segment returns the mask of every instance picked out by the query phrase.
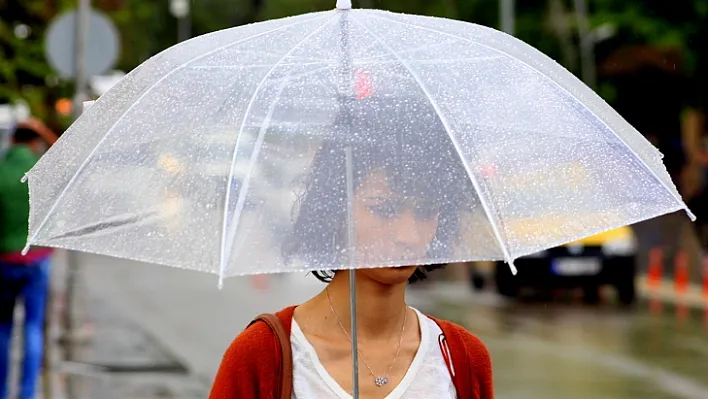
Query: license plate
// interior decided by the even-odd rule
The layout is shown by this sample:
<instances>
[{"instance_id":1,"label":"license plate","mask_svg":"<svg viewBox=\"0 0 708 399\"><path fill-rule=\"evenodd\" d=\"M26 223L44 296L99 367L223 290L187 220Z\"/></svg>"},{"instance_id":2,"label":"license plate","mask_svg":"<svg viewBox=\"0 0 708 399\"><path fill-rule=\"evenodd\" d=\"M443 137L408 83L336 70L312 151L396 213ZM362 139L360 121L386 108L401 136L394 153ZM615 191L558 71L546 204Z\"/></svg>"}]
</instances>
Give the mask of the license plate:
<instances>
[{"instance_id":1,"label":"license plate","mask_svg":"<svg viewBox=\"0 0 708 399\"><path fill-rule=\"evenodd\" d=\"M563 258L554 260L552 264L552 272L557 275L566 276L584 276L595 275L599 273L602 265L600 259L592 258Z\"/></svg>"}]
</instances>

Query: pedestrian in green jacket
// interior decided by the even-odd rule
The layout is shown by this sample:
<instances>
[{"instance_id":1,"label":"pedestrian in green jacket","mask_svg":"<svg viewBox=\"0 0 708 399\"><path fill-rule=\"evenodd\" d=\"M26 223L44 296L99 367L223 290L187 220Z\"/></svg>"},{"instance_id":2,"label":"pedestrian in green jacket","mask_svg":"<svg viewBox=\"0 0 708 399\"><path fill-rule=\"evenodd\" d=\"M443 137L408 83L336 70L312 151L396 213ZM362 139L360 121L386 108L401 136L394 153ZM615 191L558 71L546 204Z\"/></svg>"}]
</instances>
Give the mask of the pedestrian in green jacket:
<instances>
[{"instance_id":1,"label":"pedestrian in green jacket","mask_svg":"<svg viewBox=\"0 0 708 399\"><path fill-rule=\"evenodd\" d=\"M39 159L47 144L42 134L35 129L36 122L20 124L14 131L10 148L0 156L0 399L6 399L8 394L8 382L14 310L17 300L22 299L25 312L24 335L24 355L18 399L31 399L35 397L35 389L42 362L43 352L43 334L44 312L49 283L49 262L52 251L42 248L35 248L23 255L22 250L27 239L29 212L29 193L27 185L21 182L22 177Z\"/></svg>"}]
</instances>

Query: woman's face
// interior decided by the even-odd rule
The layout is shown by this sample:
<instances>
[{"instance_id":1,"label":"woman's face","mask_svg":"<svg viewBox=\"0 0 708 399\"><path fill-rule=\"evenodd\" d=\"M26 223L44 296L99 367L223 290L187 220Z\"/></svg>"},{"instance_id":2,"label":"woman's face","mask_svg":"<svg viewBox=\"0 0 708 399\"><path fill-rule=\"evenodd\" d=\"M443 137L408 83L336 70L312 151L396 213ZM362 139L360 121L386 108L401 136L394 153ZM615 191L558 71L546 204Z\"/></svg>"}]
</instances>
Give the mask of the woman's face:
<instances>
[{"instance_id":1,"label":"woman's face","mask_svg":"<svg viewBox=\"0 0 708 399\"><path fill-rule=\"evenodd\" d=\"M392 190L383 171L373 173L364 179L354 194L355 245L357 249L356 256L358 262L373 264L391 261L411 261L411 263L424 258L436 234L439 210L435 203L424 198L408 195L404 196ZM405 267L362 269L361 273L383 284L396 284L406 282L415 271L416 266Z\"/></svg>"}]
</instances>

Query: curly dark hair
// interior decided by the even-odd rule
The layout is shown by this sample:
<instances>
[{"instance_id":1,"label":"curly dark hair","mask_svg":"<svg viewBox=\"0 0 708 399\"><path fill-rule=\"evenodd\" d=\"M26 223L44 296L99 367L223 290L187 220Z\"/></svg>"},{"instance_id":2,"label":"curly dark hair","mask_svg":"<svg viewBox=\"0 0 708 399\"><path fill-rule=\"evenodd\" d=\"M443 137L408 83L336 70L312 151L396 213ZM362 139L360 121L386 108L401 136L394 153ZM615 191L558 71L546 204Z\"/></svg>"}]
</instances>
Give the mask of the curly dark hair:
<instances>
[{"instance_id":1,"label":"curly dark hair","mask_svg":"<svg viewBox=\"0 0 708 399\"><path fill-rule=\"evenodd\" d=\"M341 117L321 133L324 137L311 165L310 172L303 178L303 187L293 212L293 232L282 248L286 263L297 258L307 263L320 265L341 263L338 249L345 247L346 238L345 229L347 214L346 161L345 151L347 147L351 150L354 176L352 181L355 191L372 172L384 172L392 190L405 196L421 196L436 203L438 211L438 225L436 235L428 250L427 258L436 263L419 267L408 281L413 282L426 278L426 272L440 268L450 261L449 256L459 222L460 210L468 195L474 192L461 160L432 105L426 100L383 98L369 98L353 102L349 114ZM334 270L312 272L315 277L324 282L332 281Z\"/></svg>"}]
</instances>

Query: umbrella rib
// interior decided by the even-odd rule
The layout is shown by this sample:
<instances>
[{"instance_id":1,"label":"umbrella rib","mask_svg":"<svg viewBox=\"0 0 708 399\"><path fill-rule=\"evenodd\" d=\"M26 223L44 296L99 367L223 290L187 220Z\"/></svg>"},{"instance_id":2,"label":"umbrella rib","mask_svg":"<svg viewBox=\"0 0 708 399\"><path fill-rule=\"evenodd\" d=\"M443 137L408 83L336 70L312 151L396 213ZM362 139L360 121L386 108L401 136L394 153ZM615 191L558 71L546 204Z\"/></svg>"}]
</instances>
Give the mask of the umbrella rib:
<instances>
[{"instance_id":1,"label":"umbrella rib","mask_svg":"<svg viewBox=\"0 0 708 399\"><path fill-rule=\"evenodd\" d=\"M451 37L489 49L517 61L523 65L544 77L554 85L580 103L583 104L576 96L544 73L518 58L504 51L458 35L414 24L403 22L362 11L362 13L366 13L369 17L432 32ZM682 208L692 220L696 219L695 215L691 212L675 190L673 190L655 173L651 169L647 164L627 142L611 128L607 124L603 119L598 116L595 112L587 107L585 107L588 111L614 135L630 152L643 168L647 170L651 176L659 182L681 206Z\"/></svg>"},{"instance_id":2,"label":"umbrella rib","mask_svg":"<svg viewBox=\"0 0 708 399\"><path fill-rule=\"evenodd\" d=\"M497 219L494 212L493 206L485 197L481 189L481 186L468 162L464 156L459 143L452 133L450 124L437 103L433 98L417 72L386 43L359 21L354 14L352 20L365 30L378 42L392 54L409 72L426 96L428 100L433 107L443 125L477 193L483 208L491 225L494 234L506 261L511 268L514 274L516 274L516 270L513 264L513 259L505 242L502 236L500 228L500 223Z\"/></svg>"},{"instance_id":3,"label":"umbrella rib","mask_svg":"<svg viewBox=\"0 0 708 399\"><path fill-rule=\"evenodd\" d=\"M233 178L239 144L241 138L250 112L257 97L265 83L275 70L287 58L303 44L327 25L336 18L339 14L335 14L323 24L315 29L299 42L295 46L282 56L280 60L275 64L271 68L261 80L255 90L244 113L241 126L239 132L234 148L229 176L226 183L227 187L224 206L224 216L222 230L219 277L219 286L222 286L225 269L230 257L230 250L226 250L229 233L228 236L226 231L228 219L228 205L230 201L231 193L231 182ZM273 101L264 121L259 130L259 134L252 153L247 174L239 190L239 194L234 212L233 221L229 230L235 232L238 226L245 202L245 197L249 187L254 164L259 154L265 133L270 122L270 117L283 89L289 81L285 79L277 96Z\"/></svg>"},{"instance_id":4,"label":"umbrella rib","mask_svg":"<svg viewBox=\"0 0 708 399\"><path fill-rule=\"evenodd\" d=\"M210 55L255 38L292 27L301 24L319 19L320 18L310 18L304 21L299 21L250 36L235 42L229 43L207 52L188 61L180 65L169 72L162 77L145 90L116 120L106 132L79 167L57 197L54 203L43 219L39 226L27 243L28 246L33 242L48 220L67 191L91 159L98 148L106 139L120 121L126 115L144 98L158 85L170 76L180 70L188 66L192 63Z\"/></svg>"}]
</instances>

